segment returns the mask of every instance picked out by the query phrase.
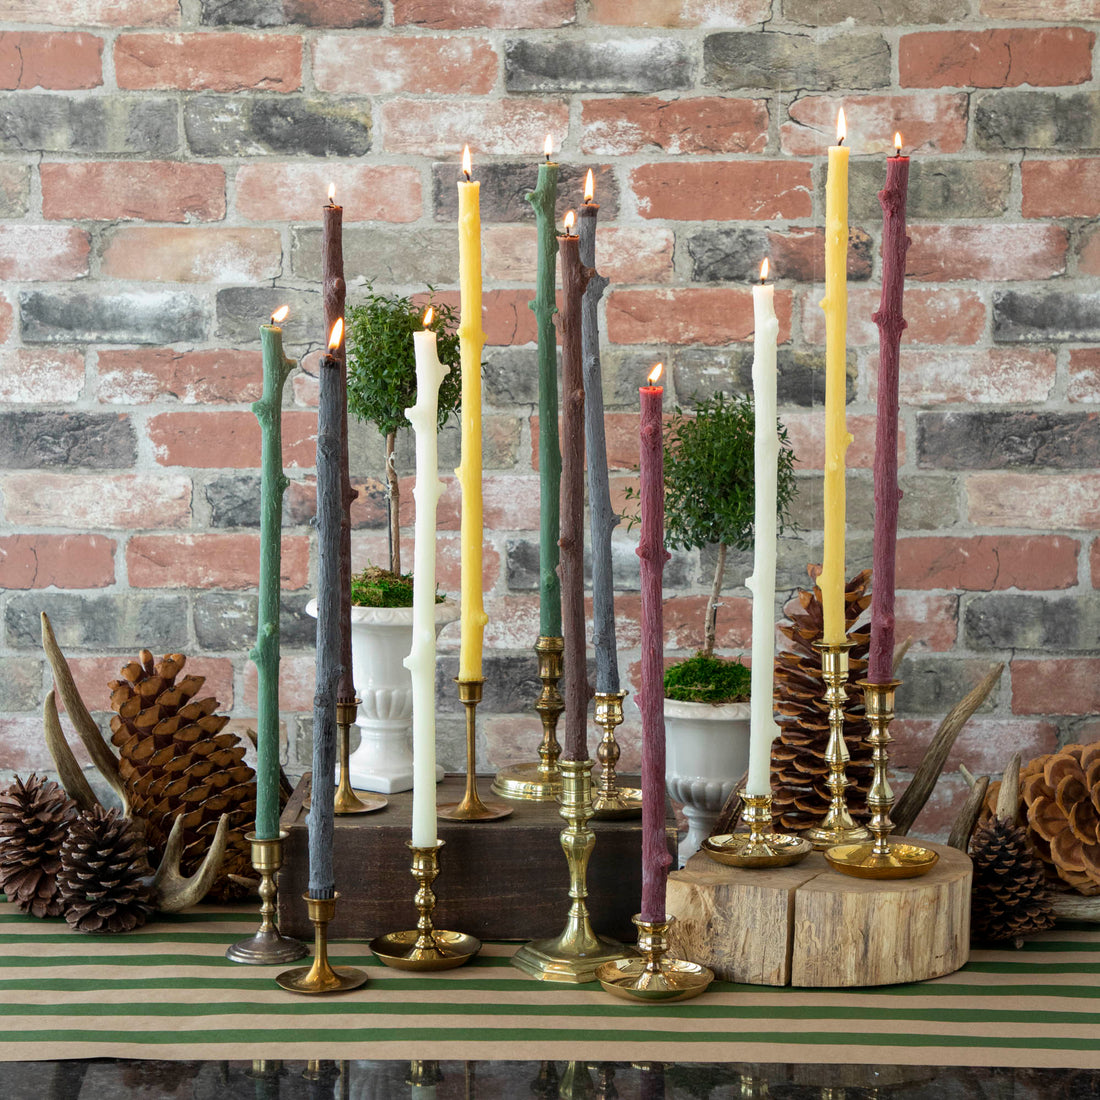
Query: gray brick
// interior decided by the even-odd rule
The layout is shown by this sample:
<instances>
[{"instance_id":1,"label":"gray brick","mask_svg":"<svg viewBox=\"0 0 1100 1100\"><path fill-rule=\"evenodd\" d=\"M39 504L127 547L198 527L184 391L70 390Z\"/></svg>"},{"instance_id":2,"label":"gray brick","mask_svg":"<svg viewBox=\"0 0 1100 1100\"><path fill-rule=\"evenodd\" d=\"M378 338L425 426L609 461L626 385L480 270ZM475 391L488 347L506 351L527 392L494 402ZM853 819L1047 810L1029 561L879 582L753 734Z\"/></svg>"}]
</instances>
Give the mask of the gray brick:
<instances>
[{"instance_id":1,"label":"gray brick","mask_svg":"<svg viewBox=\"0 0 1100 1100\"><path fill-rule=\"evenodd\" d=\"M300 354L302 345L318 346L323 338L320 288L308 290L264 286L260 287L230 287L219 290L216 297L217 337L232 344L259 343L259 327L280 305L287 304L290 308L290 315L282 324L285 344L290 355Z\"/></svg>"},{"instance_id":2,"label":"gray brick","mask_svg":"<svg viewBox=\"0 0 1100 1100\"><path fill-rule=\"evenodd\" d=\"M283 0L201 0L200 21L201 25L233 25L259 27L283 26L287 23Z\"/></svg>"},{"instance_id":3,"label":"gray brick","mask_svg":"<svg viewBox=\"0 0 1100 1100\"><path fill-rule=\"evenodd\" d=\"M707 227L679 235L676 249L680 254L686 250L693 282L753 282L757 280L762 256L769 256L773 274L785 280L819 282L822 277L821 257L824 253L824 231L811 234L774 233L760 228ZM870 279L873 262L871 236L857 226L849 229L848 277L851 282Z\"/></svg>"},{"instance_id":4,"label":"gray brick","mask_svg":"<svg viewBox=\"0 0 1100 1100\"><path fill-rule=\"evenodd\" d=\"M1058 596L994 593L973 598L965 608L964 619L966 644L973 649L1012 650L1040 650L1045 655L1066 651L1081 652L1094 650L1100 633L1100 595L1093 593L1085 595Z\"/></svg>"},{"instance_id":5,"label":"gray brick","mask_svg":"<svg viewBox=\"0 0 1100 1100\"><path fill-rule=\"evenodd\" d=\"M6 642L11 648L40 650L41 644L40 613L44 611L50 618L58 643L64 650L81 649L120 648L128 653L145 646L160 652L186 652L189 648L189 634L187 626L187 600L183 595L123 594L90 596L71 593L36 592L10 597L5 610ZM95 710L93 700L87 702Z\"/></svg>"},{"instance_id":6,"label":"gray brick","mask_svg":"<svg viewBox=\"0 0 1100 1100\"><path fill-rule=\"evenodd\" d=\"M505 87L510 92L648 92L690 88L693 76L692 54L685 42L669 37L640 38L617 36L598 41L578 39L512 38L505 41Z\"/></svg>"},{"instance_id":7,"label":"gray brick","mask_svg":"<svg viewBox=\"0 0 1100 1100\"><path fill-rule=\"evenodd\" d=\"M0 181L0 217L16 218L25 215L28 209L29 201L30 167L13 163L4 166L5 171Z\"/></svg>"},{"instance_id":8,"label":"gray brick","mask_svg":"<svg viewBox=\"0 0 1100 1100\"><path fill-rule=\"evenodd\" d=\"M482 373L485 401L495 406L532 405L537 404L539 389L537 350L534 346L485 348L485 363Z\"/></svg>"},{"instance_id":9,"label":"gray brick","mask_svg":"<svg viewBox=\"0 0 1100 1100\"><path fill-rule=\"evenodd\" d=\"M218 476L204 486L203 493L211 511L210 526L218 528L233 527L256 528L260 522L260 475L233 473ZM287 525L285 496L283 524Z\"/></svg>"},{"instance_id":10,"label":"gray brick","mask_svg":"<svg viewBox=\"0 0 1100 1100\"><path fill-rule=\"evenodd\" d=\"M176 105L173 100L140 96L100 96L79 98L21 93L0 96L0 151L9 153L32 152L75 154L169 154L178 149L178 126Z\"/></svg>"},{"instance_id":11,"label":"gray brick","mask_svg":"<svg viewBox=\"0 0 1100 1100\"><path fill-rule=\"evenodd\" d=\"M453 281L458 268L458 238L453 229L410 229L380 226L344 228L343 242L345 267L348 272L367 272L375 283L383 285L435 285ZM292 237L292 267L296 277L313 281L321 278L321 228L303 228L294 230Z\"/></svg>"},{"instance_id":12,"label":"gray brick","mask_svg":"<svg viewBox=\"0 0 1100 1100\"><path fill-rule=\"evenodd\" d=\"M214 592L200 592L194 597L193 610L196 639L203 650L214 652L222 651L247 653L255 642L257 626L257 601L255 596ZM280 620L281 643L284 649L313 649L316 637L316 621L305 613L305 605L312 596L305 594L282 596Z\"/></svg>"},{"instance_id":13,"label":"gray brick","mask_svg":"<svg viewBox=\"0 0 1100 1100\"><path fill-rule=\"evenodd\" d=\"M165 344L197 342L206 338L207 320L202 302L190 294L175 291L143 289L126 292L100 292L61 288L20 293L20 313L24 343L60 343ZM258 330L254 324L255 337L258 341Z\"/></svg>"},{"instance_id":14,"label":"gray brick","mask_svg":"<svg viewBox=\"0 0 1100 1100\"><path fill-rule=\"evenodd\" d=\"M1014 412L992 411L988 412L923 412L917 415L919 465L951 469L994 469L1024 467L1047 467L1059 469L1091 468L1100 463L1100 413Z\"/></svg>"},{"instance_id":15,"label":"gray brick","mask_svg":"<svg viewBox=\"0 0 1100 1100\"><path fill-rule=\"evenodd\" d=\"M31 710L39 711L44 699L43 678L43 661L36 657L0 657L0 711L7 713Z\"/></svg>"},{"instance_id":16,"label":"gray brick","mask_svg":"<svg viewBox=\"0 0 1100 1100\"><path fill-rule=\"evenodd\" d=\"M287 96L255 97L195 96L187 102L184 109L184 125L187 141L193 153L200 156L258 156L270 153L318 156L362 156L371 148L371 118L367 100L330 98L313 100Z\"/></svg>"},{"instance_id":17,"label":"gray brick","mask_svg":"<svg viewBox=\"0 0 1100 1100\"><path fill-rule=\"evenodd\" d=\"M998 342L1100 342L1100 292L1074 292L1042 289L995 291L993 295L993 339Z\"/></svg>"},{"instance_id":18,"label":"gray brick","mask_svg":"<svg viewBox=\"0 0 1100 1100\"><path fill-rule=\"evenodd\" d=\"M509 539L506 546L506 572L508 588L515 591L536 591L539 583L539 549L537 540ZM639 560L636 553L637 536L626 531L625 520L617 529L612 544L612 567L616 592L635 592L640 590ZM664 587L669 590L690 588L695 582L696 560L694 553L673 550L664 572ZM586 587L591 581L591 548L586 546L584 567Z\"/></svg>"},{"instance_id":19,"label":"gray brick","mask_svg":"<svg viewBox=\"0 0 1100 1100\"><path fill-rule=\"evenodd\" d=\"M849 20L858 25L887 25L950 24L968 17L970 13L967 0L783 0L783 17L792 22L810 26L825 26L843 23Z\"/></svg>"},{"instance_id":20,"label":"gray brick","mask_svg":"<svg viewBox=\"0 0 1100 1100\"><path fill-rule=\"evenodd\" d=\"M1100 149L1100 91L1065 93L1031 90L1007 90L979 94L973 108L974 130L979 148L995 150L1024 148L1030 150L1054 150L1072 153Z\"/></svg>"},{"instance_id":21,"label":"gray brick","mask_svg":"<svg viewBox=\"0 0 1100 1100\"><path fill-rule=\"evenodd\" d=\"M19 411L0 413L0 467L15 469L78 467L97 469L131 468L136 460L135 432L129 417L112 413L97 414L84 412Z\"/></svg>"},{"instance_id":22,"label":"gray brick","mask_svg":"<svg viewBox=\"0 0 1100 1100\"><path fill-rule=\"evenodd\" d=\"M538 719L532 707L541 690L541 683L537 675L537 661L533 649L523 653L486 650L484 657L484 680L483 699L478 708L478 714L505 714L531 711L533 719ZM458 671L458 656L444 656L437 662L435 679L437 708L441 713L456 715L462 713L462 707L457 698L457 690L454 680ZM537 746L538 734L532 748Z\"/></svg>"},{"instance_id":23,"label":"gray brick","mask_svg":"<svg viewBox=\"0 0 1100 1100\"><path fill-rule=\"evenodd\" d=\"M977 685L991 669L992 661L980 659L945 660L941 654L924 657L910 655L906 657L901 673L902 683L897 692L897 713L916 716L923 715L942 717L965 695ZM978 713L988 713L994 709L998 693L995 688L979 709Z\"/></svg>"},{"instance_id":24,"label":"gray brick","mask_svg":"<svg viewBox=\"0 0 1100 1100\"><path fill-rule=\"evenodd\" d=\"M903 477L899 479L903 495L899 510L899 528L903 531L934 531L955 526L959 523L959 491L954 477L923 474L918 477ZM873 482L870 471L849 470L846 482L846 528L852 532L869 532L873 530L874 505ZM801 528L810 531L821 531L823 524L823 478L821 474L798 474L799 493L794 506Z\"/></svg>"},{"instance_id":25,"label":"gray brick","mask_svg":"<svg viewBox=\"0 0 1100 1100\"><path fill-rule=\"evenodd\" d=\"M731 90L762 88L778 90L812 89L816 91L830 91L837 88L868 89L890 85L890 49L879 34L847 33L819 39L806 35L770 32L734 32L709 34L704 41L704 84Z\"/></svg>"},{"instance_id":26,"label":"gray brick","mask_svg":"<svg viewBox=\"0 0 1100 1100\"><path fill-rule=\"evenodd\" d=\"M383 12L381 0L344 5L342 17L331 4L319 3L315 0L201 0L201 25L230 25L260 27L268 27L298 24L330 28L375 27L381 25Z\"/></svg>"},{"instance_id":27,"label":"gray brick","mask_svg":"<svg viewBox=\"0 0 1100 1100\"><path fill-rule=\"evenodd\" d=\"M909 218L970 218L999 216L1007 210L1013 167L1011 163L993 160L969 161L933 157L911 159L907 211ZM882 222L882 209L877 196L884 183L884 173L880 159L856 158L850 164L850 209L852 217L867 222Z\"/></svg>"}]
</instances>

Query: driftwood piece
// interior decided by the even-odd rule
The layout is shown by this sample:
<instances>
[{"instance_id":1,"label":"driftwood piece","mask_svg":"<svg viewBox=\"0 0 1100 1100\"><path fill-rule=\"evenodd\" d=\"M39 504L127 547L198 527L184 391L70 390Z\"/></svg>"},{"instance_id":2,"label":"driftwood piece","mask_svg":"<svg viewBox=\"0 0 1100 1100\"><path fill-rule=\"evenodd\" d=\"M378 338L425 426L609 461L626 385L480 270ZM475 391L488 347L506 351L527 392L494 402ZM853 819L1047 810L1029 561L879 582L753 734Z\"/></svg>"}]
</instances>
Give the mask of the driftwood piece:
<instances>
[{"instance_id":1,"label":"driftwood piece","mask_svg":"<svg viewBox=\"0 0 1100 1100\"><path fill-rule=\"evenodd\" d=\"M989 777L983 777L972 783L967 797L952 826L948 841L948 845L963 852L968 850L970 839L981 811L990 781Z\"/></svg>"},{"instance_id":2,"label":"driftwood piece","mask_svg":"<svg viewBox=\"0 0 1100 1100\"><path fill-rule=\"evenodd\" d=\"M912 780L895 805L891 814L894 824L893 835L902 836L907 834L929 798L942 771L955 740L966 722L982 704L998 681L1004 669L1003 661L992 668L979 684L952 708L942 722Z\"/></svg>"},{"instance_id":3,"label":"driftwood piece","mask_svg":"<svg viewBox=\"0 0 1100 1100\"><path fill-rule=\"evenodd\" d=\"M1067 891L1055 891L1052 895L1052 907L1055 917L1059 920L1100 923L1100 896L1085 896Z\"/></svg>"}]
</instances>

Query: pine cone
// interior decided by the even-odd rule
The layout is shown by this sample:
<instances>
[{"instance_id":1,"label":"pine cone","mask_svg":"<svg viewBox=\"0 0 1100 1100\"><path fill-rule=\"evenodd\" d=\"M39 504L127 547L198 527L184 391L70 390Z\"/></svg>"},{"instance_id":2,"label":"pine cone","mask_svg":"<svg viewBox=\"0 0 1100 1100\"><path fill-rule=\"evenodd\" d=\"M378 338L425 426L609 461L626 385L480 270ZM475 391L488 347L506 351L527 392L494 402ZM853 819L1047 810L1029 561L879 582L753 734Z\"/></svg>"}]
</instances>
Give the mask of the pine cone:
<instances>
[{"instance_id":1,"label":"pine cone","mask_svg":"<svg viewBox=\"0 0 1100 1100\"><path fill-rule=\"evenodd\" d=\"M69 825L77 811L76 806L57 783L33 773L25 782L17 776L12 784L0 794L0 889L22 910L40 918L60 916L64 909L58 893L57 875L61 865L59 853Z\"/></svg>"},{"instance_id":2,"label":"pine cone","mask_svg":"<svg viewBox=\"0 0 1100 1100\"><path fill-rule=\"evenodd\" d=\"M974 864L971 917L971 938L976 943L1014 940L1019 947L1024 937L1051 928L1054 923L1051 894L1047 887L1043 866L1029 844L1027 831L1022 827L995 816L975 830L969 850Z\"/></svg>"},{"instance_id":3,"label":"pine cone","mask_svg":"<svg viewBox=\"0 0 1100 1100\"><path fill-rule=\"evenodd\" d=\"M74 930L85 932L126 932L143 925L153 909L153 890L149 881L150 871L143 841L131 822L116 810L105 811L97 805L94 810L80 814L71 824L60 853L61 865L58 883L67 921Z\"/></svg>"},{"instance_id":4,"label":"pine cone","mask_svg":"<svg viewBox=\"0 0 1100 1100\"><path fill-rule=\"evenodd\" d=\"M173 653L155 663L149 650L142 650L138 659L121 669L122 679L111 682L112 742L120 751L120 772L131 801L134 818L144 821L151 860L159 862L176 816L182 816L184 844L180 870L187 875L195 873L209 848L221 814L229 813L229 837L221 872L209 896L222 899L242 896L244 891L228 877L232 874L252 878L251 851L244 833L252 828L256 807L256 786L254 769L243 763L245 746L235 734L221 732L230 718L215 713L219 705L214 697L195 699L205 680L200 675L178 678L187 658Z\"/></svg>"},{"instance_id":5,"label":"pine cone","mask_svg":"<svg viewBox=\"0 0 1100 1100\"><path fill-rule=\"evenodd\" d=\"M828 772L825 756L829 736L828 707L825 702L820 657L811 644L820 639L824 625L820 591L815 584L813 590L800 590L797 597L800 610L787 610L791 622L778 627L790 641L789 648L778 651L775 661L775 705L780 732L772 747L773 820L779 830L796 833L820 824L829 807L831 796L826 783ZM866 670L870 628L865 625L856 630L852 628L870 603L870 570L864 570L847 583L845 594L845 620L849 638L854 644L850 650L844 736L851 758L846 772L849 783L846 793L847 808L857 822L867 820L866 798L872 781L871 750L864 741L871 729L863 713L863 695L857 684Z\"/></svg>"}]
</instances>

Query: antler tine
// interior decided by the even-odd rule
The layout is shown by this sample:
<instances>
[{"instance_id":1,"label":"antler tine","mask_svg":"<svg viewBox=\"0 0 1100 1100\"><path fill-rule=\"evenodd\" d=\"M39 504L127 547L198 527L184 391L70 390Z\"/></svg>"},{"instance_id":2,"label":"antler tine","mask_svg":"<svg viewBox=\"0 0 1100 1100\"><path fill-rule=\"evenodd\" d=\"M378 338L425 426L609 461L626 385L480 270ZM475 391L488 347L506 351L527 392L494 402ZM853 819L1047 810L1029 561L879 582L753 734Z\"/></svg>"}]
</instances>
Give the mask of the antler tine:
<instances>
[{"instance_id":1,"label":"antler tine","mask_svg":"<svg viewBox=\"0 0 1100 1100\"><path fill-rule=\"evenodd\" d=\"M1018 824L1019 811L1020 773L1022 757L1020 752L1015 752L1004 769L995 812L997 817L1011 824Z\"/></svg>"},{"instance_id":2,"label":"antler tine","mask_svg":"<svg viewBox=\"0 0 1100 1100\"><path fill-rule=\"evenodd\" d=\"M63 732L56 704L54 689L47 693L43 709L43 716L46 745L55 764L62 787L66 793L78 806L81 811L89 812L100 804L70 748Z\"/></svg>"},{"instance_id":3,"label":"antler tine","mask_svg":"<svg viewBox=\"0 0 1100 1100\"><path fill-rule=\"evenodd\" d=\"M216 832L206 856L195 875L186 877L181 874L179 865L183 847L182 817L176 818L166 845L162 860L153 878L153 885L157 908L163 912L178 912L197 904L211 889L222 864L228 840L228 814L222 814Z\"/></svg>"}]
</instances>

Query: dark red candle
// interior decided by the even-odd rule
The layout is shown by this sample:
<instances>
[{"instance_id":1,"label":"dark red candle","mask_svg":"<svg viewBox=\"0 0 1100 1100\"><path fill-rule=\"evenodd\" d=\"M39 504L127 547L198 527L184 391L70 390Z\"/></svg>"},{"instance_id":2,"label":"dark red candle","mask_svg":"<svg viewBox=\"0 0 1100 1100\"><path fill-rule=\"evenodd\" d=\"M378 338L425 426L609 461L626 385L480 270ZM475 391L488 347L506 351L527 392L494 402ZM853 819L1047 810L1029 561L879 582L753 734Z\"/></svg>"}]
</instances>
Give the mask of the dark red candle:
<instances>
[{"instance_id":1,"label":"dark red candle","mask_svg":"<svg viewBox=\"0 0 1100 1100\"><path fill-rule=\"evenodd\" d=\"M663 570L669 555L664 546L664 505L662 415L663 387L654 385L661 373L660 363L649 376L650 385L640 388L641 411L640 432L640 508L641 518L639 548L641 583L641 641L642 653L638 702L642 725L642 883L641 918L646 921L665 920L666 882L671 859L665 833L665 742L663 670L663 615L662 610Z\"/></svg>"},{"instance_id":2,"label":"dark red candle","mask_svg":"<svg viewBox=\"0 0 1100 1100\"><path fill-rule=\"evenodd\" d=\"M906 201L910 158L899 155L888 158L886 185L878 194L884 216L882 240L883 273L880 306L873 318L879 329L878 397L874 467L874 530L871 634L868 681L880 684L891 680L895 629L895 565L898 510L901 495L898 483L897 458L899 406L899 344L907 322L902 315L906 254L910 242L906 232ZM900 135L895 136L895 146L900 150Z\"/></svg>"}]
</instances>

